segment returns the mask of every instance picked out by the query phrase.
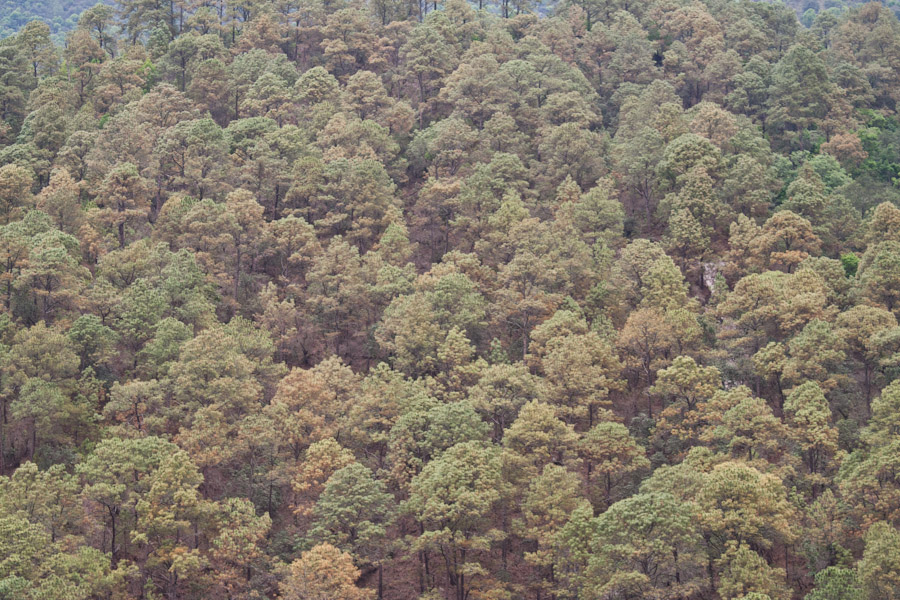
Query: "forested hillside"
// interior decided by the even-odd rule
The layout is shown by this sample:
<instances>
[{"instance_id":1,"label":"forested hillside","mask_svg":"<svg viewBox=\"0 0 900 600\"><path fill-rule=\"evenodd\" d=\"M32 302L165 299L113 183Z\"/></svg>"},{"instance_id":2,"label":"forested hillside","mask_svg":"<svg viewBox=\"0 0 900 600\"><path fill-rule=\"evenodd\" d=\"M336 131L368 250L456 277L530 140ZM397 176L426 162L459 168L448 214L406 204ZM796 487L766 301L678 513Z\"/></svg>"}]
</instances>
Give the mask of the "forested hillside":
<instances>
[{"instance_id":1,"label":"forested hillside","mask_svg":"<svg viewBox=\"0 0 900 600\"><path fill-rule=\"evenodd\" d=\"M36 19L43 21L49 25L52 33L56 36L75 28L80 14L103 0L0 0L0 38L9 36L15 33L29 22Z\"/></svg>"},{"instance_id":2,"label":"forested hillside","mask_svg":"<svg viewBox=\"0 0 900 600\"><path fill-rule=\"evenodd\" d=\"M22 600L519 600L890 600L900 596L900 24L880 3L818 14L807 29L790 6L741 0L574 0L539 18L529 0L506 0L481 10L463 0L274 0L157 2L123 0L86 11L60 47L46 24L35 20L0 43L0 598Z\"/></svg>"},{"instance_id":3,"label":"forested hillside","mask_svg":"<svg viewBox=\"0 0 900 600\"><path fill-rule=\"evenodd\" d=\"M0 39L13 34L30 21L37 19L48 23L55 40L64 42L64 33L75 28L80 14L98 4L114 5L114 0L0 0ZM222 0L205 1L191 0L160 1L156 0L136 0L130 5L144 5L142 10L181 15L183 10L191 12L199 7L211 8L224 15L227 10L252 10L256 3L245 3L239 2L228 5ZM786 4L802 15L802 21L809 25L818 12L827 10L839 14L850 7L861 4L861 0L785 0ZM538 14L548 14L556 8L560 0L541 0L528 7ZM486 3L482 0L481 7L488 10L502 9L507 2ZM896 12L900 10L899 0L882 0L883 4ZM287 4L289 8L275 7L280 11L291 10L288 3L282 1L278 4ZM770 2L780 2L783 0L755 0ZM156 18L165 19L164 14Z\"/></svg>"}]
</instances>

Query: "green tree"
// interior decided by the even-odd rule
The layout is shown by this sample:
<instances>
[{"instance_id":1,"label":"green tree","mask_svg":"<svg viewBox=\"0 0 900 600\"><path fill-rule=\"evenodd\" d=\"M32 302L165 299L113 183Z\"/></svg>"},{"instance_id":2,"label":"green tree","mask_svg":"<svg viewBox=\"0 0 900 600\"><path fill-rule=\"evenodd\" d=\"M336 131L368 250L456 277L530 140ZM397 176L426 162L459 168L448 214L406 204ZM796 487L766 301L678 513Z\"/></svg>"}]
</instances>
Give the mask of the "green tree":
<instances>
[{"instance_id":1,"label":"green tree","mask_svg":"<svg viewBox=\"0 0 900 600\"><path fill-rule=\"evenodd\" d=\"M898 444L897 433L900 429L896 416L897 407L900 402L900 387L892 382L872 404L872 415L868 425L861 433L861 447L855 450L843 461L837 480L852 509L862 522L870 523L879 520L893 521L897 518L900 507L900 483L894 476L894 450Z\"/></svg>"},{"instance_id":2,"label":"green tree","mask_svg":"<svg viewBox=\"0 0 900 600\"><path fill-rule=\"evenodd\" d=\"M260 588L268 589L271 584L267 581L272 565L266 550L266 537L270 531L272 520L267 513L258 517L252 503L244 499L228 498L215 507L215 514L219 528L218 534L211 544L210 554L210 562L219 574L212 583L224 592L236 595L243 594L252 594ZM260 585L260 580L264 581L265 585Z\"/></svg>"},{"instance_id":3,"label":"green tree","mask_svg":"<svg viewBox=\"0 0 900 600\"><path fill-rule=\"evenodd\" d=\"M510 476L515 481L526 481L538 475L546 465L551 463L562 464L572 463L575 458L578 437L572 427L558 418L552 406L535 400L524 405L516 419L506 431L503 441L504 448L508 450L507 461L512 472Z\"/></svg>"},{"instance_id":4,"label":"green tree","mask_svg":"<svg viewBox=\"0 0 900 600\"><path fill-rule=\"evenodd\" d=\"M789 148L808 148L811 142L808 131L813 124L821 123L829 111L829 102L834 91L825 65L821 58L808 48L799 44L791 47L772 69L772 83L769 89L770 103L766 126L772 131L782 131L781 136Z\"/></svg>"},{"instance_id":5,"label":"green tree","mask_svg":"<svg viewBox=\"0 0 900 600\"><path fill-rule=\"evenodd\" d=\"M166 458L173 455L185 456L175 445L161 438L152 436L127 440L112 438L100 442L89 456L75 470L84 482L83 494L90 508L98 512L97 518L104 524L102 550L109 552L114 566L120 558L130 556L129 545L131 538L130 532L136 527L137 506L153 484L153 479L148 476L158 470Z\"/></svg>"},{"instance_id":6,"label":"green tree","mask_svg":"<svg viewBox=\"0 0 900 600\"><path fill-rule=\"evenodd\" d=\"M5 514L0 520L0 548L4 557L0 564L0 590L3 594L25 600L37 600L42 598L66 596L75 600L87 600L93 597L115 593L124 586L126 571L111 569L109 556L85 545L73 549L67 548L65 544L52 541L50 535L39 526L29 521L24 512Z\"/></svg>"},{"instance_id":7,"label":"green tree","mask_svg":"<svg viewBox=\"0 0 900 600\"><path fill-rule=\"evenodd\" d=\"M52 74L58 65L58 59L56 50L50 37L50 28L45 22L35 19L25 25L15 38L16 45L23 54L29 66L29 70L36 86L39 76Z\"/></svg>"},{"instance_id":8,"label":"green tree","mask_svg":"<svg viewBox=\"0 0 900 600\"><path fill-rule=\"evenodd\" d=\"M900 536L895 528L884 522L878 522L871 526L865 536L865 550L858 566L860 580L867 598L896 598L900 591L900 557L897 553L897 546Z\"/></svg>"},{"instance_id":9,"label":"green tree","mask_svg":"<svg viewBox=\"0 0 900 600\"><path fill-rule=\"evenodd\" d=\"M786 401L784 408L790 432L795 438L801 450L808 473L814 476L823 473L828 463L833 460L837 451L838 433L831 424L832 416L828 403L820 387L814 382L808 382L792 390Z\"/></svg>"},{"instance_id":10,"label":"green tree","mask_svg":"<svg viewBox=\"0 0 900 600\"><path fill-rule=\"evenodd\" d=\"M859 577L855 569L850 569L838 567L828 567L815 575L815 588L805 596L805 600L861 600L865 597L863 589L860 584Z\"/></svg>"},{"instance_id":11,"label":"green tree","mask_svg":"<svg viewBox=\"0 0 900 600\"><path fill-rule=\"evenodd\" d=\"M593 552L589 560L585 581L586 593L622 597L644 597L675 598L702 591L706 586L702 541L691 508L670 495L653 493L637 495L614 504L596 520L592 545Z\"/></svg>"},{"instance_id":12,"label":"green tree","mask_svg":"<svg viewBox=\"0 0 900 600\"><path fill-rule=\"evenodd\" d=\"M27 169L17 164L7 164L0 168L0 207L4 216L4 222L8 223L18 217L22 209L30 204L31 196L31 189L34 182L34 174Z\"/></svg>"},{"instance_id":13,"label":"green tree","mask_svg":"<svg viewBox=\"0 0 900 600\"><path fill-rule=\"evenodd\" d=\"M739 545L732 543L720 561L721 571L717 592L724 599L750 598L753 594L758 594L765 598L787 600L791 595L786 583L784 570L770 567L764 559L748 546L743 544Z\"/></svg>"},{"instance_id":14,"label":"green tree","mask_svg":"<svg viewBox=\"0 0 900 600\"><path fill-rule=\"evenodd\" d=\"M142 493L133 505L134 527L130 532L132 551L142 564L148 584L152 583L160 593L173 597L183 593L202 573L207 563L191 534L198 529L200 522L207 517L213 507L200 494L199 487L205 480L186 452L179 450L170 450L145 474ZM94 493L100 489L94 483Z\"/></svg>"},{"instance_id":15,"label":"green tree","mask_svg":"<svg viewBox=\"0 0 900 600\"><path fill-rule=\"evenodd\" d=\"M896 242L886 241L869 247L861 260L858 273L862 295L869 304L881 307L893 312L900 308L900 300L894 290L894 280L900 273L898 261L900 261L900 243Z\"/></svg>"},{"instance_id":16,"label":"green tree","mask_svg":"<svg viewBox=\"0 0 900 600\"><path fill-rule=\"evenodd\" d=\"M546 401L546 388L542 379L531 374L523 363L507 364L500 363L488 366L481 374L476 384L469 389L469 402L480 413L487 416L486 420L494 426L492 435L495 442L499 442L509 426L515 419L522 406L531 400Z\"/></svg>"},{"instance_id":17,"label":"green tree","mask_svg":"<svg viewBox=\"0 0 900 600\"><path fill-rule=\"evenodd\" d=\"M602 505L608 507L628 493L631 483L637 479L641 472L649 469L651 463L645 456L645 451L633 438L625 426L614 422L604 422L596 425L582 436L578 443L579 453L584 461L587 472L588 486L599 484L602 491Z\"/></svg>"},{"instance_id":18,"label":"green tree","mask_svg":"<svg viewBox=\"0 0 900 600\"><path fill-rule=\"evenodd\" d=\"M553 564L555 539L572 514L583 501L579 497L580 480L577 475L558 465L550 464L545 467L542 473L529 484L522 503L522 517L513 523L512 529L525 539L536 543L537 550L525 554L526 562L540 568L540 580L535 584L538 589L552 593L554 586Z\"/></svg>"},{"instance_id":19,"label":"green tree","mask_svg":"<svg viewBox=\"0 0 900 600\"><path fill-rule=\"evenodd\" d=\"M99 216L101 222L114 228L117 232L119 249L125 248L125 229L127 224L135 226L140 218L148 216L149 211L148 182L140 175L136 166L129 163L123 163L111 170L104 179L98 193L97 202L101 209Z\"/></svg>"},{"instance_id":20,"label":"green tree","mask_svg":"<svg viewBox=\"0 0 900 600\"><path fill-rule=\"evenodd\" d=\"M777 543L791 543L795 538L793 523L793 508L788 502L787 495L780 478L770 474L765 474L742 462L726 462L715 466L706 477L697 496L697 501L701 508L700 520L712 535L710 543L721 552L725 551L728 540L748 543L760 548L770 548Z\"/></svg>"},{"instance_id":21,"label":"green tree","mask_svg":"<svg viewBox=\"0 0 900 600\"><path fill-rule=\"evenodd\" d=\"M582 335L566 336L553 340L541 362L547 381L551 400L560 407L560 415L571 421L586 422L588 428L593 427L598 410L611 408L610 393L624 389L624 383L621 378L622 366L609 343L593 332Z\"/></svg>"},{"instance_id":22,"label":"green tree","mask_svg":"<svg viewBox=\"0 0 900 600\"><path fill-rule=\"evenodd\" d=\"M373 478L371 470L357 462L340 469L330 476L313 510L314 521L308 536L317 543L329 543L350 553L359 563L380 565L385 554L383 545L386 535L386 528L391 523L393 497L386 492L383 482Z\"/></svg>"},{"instance_id":23,"label":"green tree","mask_svg":"<svg viewBox=\"0 0 900 600\"><path fill-rule=\"evenodd\" d=\"M502 532L491 527L491 517L494 508L501 498L501 464L498 450L479 442L465 442L452 447L435 460L427 464L422 471L410 484L410 497L404 506L422 526L423 532L413 542L413 548L428 553L439 553L445 558L448 581L454 589L457 600L464 600L478 579L489 574L478 558L491 549L492 542L502 540Z\"/></svg>"}]
</instances>

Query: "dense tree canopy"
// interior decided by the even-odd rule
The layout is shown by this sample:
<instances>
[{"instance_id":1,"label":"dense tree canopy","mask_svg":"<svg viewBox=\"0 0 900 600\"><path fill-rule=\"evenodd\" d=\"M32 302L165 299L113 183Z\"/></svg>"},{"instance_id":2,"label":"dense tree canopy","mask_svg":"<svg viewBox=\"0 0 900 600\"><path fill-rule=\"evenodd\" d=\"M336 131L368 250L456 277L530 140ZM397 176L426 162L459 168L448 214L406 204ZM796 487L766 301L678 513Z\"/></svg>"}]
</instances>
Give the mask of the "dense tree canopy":
<instances>
[{"instance_id":1,"label":"dense tree canopy","mask_svg":"<svg viewBox=\"0 0 900 600\"><path fill-rule=\"evenodd\" d=\"M0 598L96 600L375 600L639 600L880 600L900 597L900 27L891 3L686 0L479 1L451 0L117 0L111 3L0 1Z\"/></svg>"}]
</instances>

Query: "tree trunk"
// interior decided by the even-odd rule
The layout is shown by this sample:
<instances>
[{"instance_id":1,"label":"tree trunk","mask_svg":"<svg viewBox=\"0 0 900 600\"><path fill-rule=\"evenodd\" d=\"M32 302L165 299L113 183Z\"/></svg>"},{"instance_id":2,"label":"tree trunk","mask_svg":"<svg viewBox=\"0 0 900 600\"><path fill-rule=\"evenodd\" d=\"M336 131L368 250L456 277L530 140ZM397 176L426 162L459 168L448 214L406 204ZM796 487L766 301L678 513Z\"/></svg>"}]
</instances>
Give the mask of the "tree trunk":
<instances>
[{"instance_id":1,"label":"tree trunk","mask_svg":"<svg viewBox=\"0 0 900 600\"><path fill-rule=\"evenodd\" d=\"M383 563L379 563L378 568L378 577L377 592L377 596L378 600L383 600Z\"/></svg>"},{"instance_id":2,"label":"tree trunk","mask_svg":"<svg viewBox=\"0 0 900 600\"><path fill-rule=\"evenodd\" d=\"M7 410L6 401L4 400L0 400L0 474L6 474L5 449L5 430Z\"/></svg>"},{"instance_id":3,"label":"tree trunk","mask_svg":"<svg viewBox=\"0 0 900 600\"><path fill-rule=\"evenodd\" d=\"M116 515L118 512L118 508L107 507L110 515L111 535L110 551L111 553L111 564L114 569L117 564L118 557L115 543L117 530Z\"/></svg>"}]
</instances>

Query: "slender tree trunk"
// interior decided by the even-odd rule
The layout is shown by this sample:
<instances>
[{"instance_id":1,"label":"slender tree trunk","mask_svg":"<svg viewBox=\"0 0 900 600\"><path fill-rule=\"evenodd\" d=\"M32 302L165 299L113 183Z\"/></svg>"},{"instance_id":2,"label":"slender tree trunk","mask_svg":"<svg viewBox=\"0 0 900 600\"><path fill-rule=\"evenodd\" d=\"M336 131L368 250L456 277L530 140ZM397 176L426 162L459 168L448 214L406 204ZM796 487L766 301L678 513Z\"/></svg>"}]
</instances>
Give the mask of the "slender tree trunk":
<instances>
[{"instance_id":1,"label":"slender tree trunk","mask_svg":"<svg viewBox=\"0 0 900 600\"><path fill-rule=\"evenodd\" d=\"M236 302L238 297L240 279L242 254L239 242L236 246L236 260L234 277L233 286L233 296Z\"/></svg>"},{"instance_id":2,"label":"slender tree trunk","mask_svg":"<svg viewBox=\"0 0 900 600\"><path fill-rule=\"evenodd\" d=\"M118 508L109 507L108 510L110 515L111 535L110 549L111 555L111 564L114 569L117 564L118 556L115 543L116 539L117 528L116 513L118 512Z\"/></svg>"},{"instance_id":3,"label":"slender tree trunk","mask_svg":"<svg viewBox=\"0 0 900 600\"><path fill-rule=\"evenodd\" d=\"M274 193L274 199L272 217L273 221L278 219L279 198L280 194L280 184L276 182Z\"/></svg>"},{"instance_id":4,"label":"slender tree trunk","mask_svg":"<svg viewBox=\"0 0 900 600\"><path fill-rule=\"evenodd\" d=\"M5 400L0 400L0 474L6 474L5 448L5 428L7 417L7 408Z\"/></svg>"},{"instance_id":5,"label":"slender tree trunk","mask_svg":"<svg viewBox=\"0 0 900 600\"><path fill-rule=\"evenodd\" d=\"M377 592L377 596L378 600L383 600L383 563L380 562L378 566L378 577Z\"/></svg>"}]
</instances>

